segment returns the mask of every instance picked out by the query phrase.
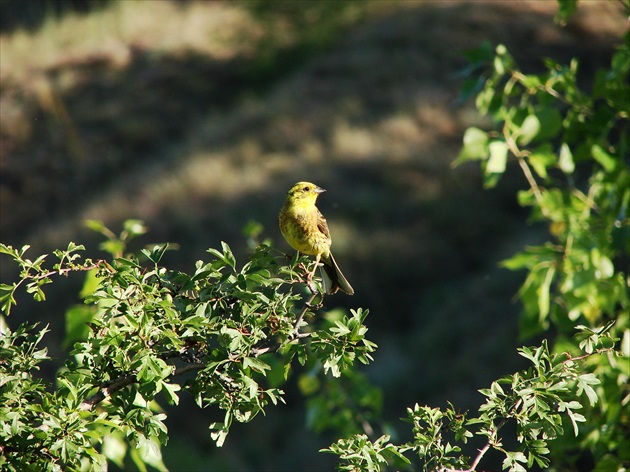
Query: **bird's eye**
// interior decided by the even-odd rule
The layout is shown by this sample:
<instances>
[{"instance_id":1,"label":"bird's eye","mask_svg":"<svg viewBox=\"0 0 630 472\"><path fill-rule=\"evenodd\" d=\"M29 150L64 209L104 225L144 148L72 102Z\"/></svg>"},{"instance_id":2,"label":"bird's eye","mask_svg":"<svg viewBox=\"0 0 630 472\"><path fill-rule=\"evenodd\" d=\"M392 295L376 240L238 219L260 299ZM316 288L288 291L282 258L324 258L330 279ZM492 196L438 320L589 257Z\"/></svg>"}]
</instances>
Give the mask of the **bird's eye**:
<instances>
[{"instance_id":1,"label":"bird's eye","mask_svg":"<svg viewBox=\"0 0 630 472\"><path fill-rule=\"evenodd\" d=\"M310 187L308 186L306 186L302 189L306 192L310 191Z\"/></svg>"}]
</instances>

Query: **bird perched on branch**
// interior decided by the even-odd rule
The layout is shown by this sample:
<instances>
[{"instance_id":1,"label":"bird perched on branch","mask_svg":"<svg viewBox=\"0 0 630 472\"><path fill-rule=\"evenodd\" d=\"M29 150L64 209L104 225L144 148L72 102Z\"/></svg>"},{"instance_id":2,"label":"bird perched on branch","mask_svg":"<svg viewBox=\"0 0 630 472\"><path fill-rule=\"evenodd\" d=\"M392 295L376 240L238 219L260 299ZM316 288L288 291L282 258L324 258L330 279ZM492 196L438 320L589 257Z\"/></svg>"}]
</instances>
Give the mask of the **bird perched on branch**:
<instances>
[{"instance_id":1,"label":"bird perched on branch","mask_svg":"<svg viewBox=\"0 0 630 472\"><path fill-rule=\"evenodd\" d=\"M329 294L333 294L340 289L350 295L354 295L354 290L340 270L330 250L331 238L326 220L316 206L317 196L325 191L325 190L310 182L298 182L287 193L284 205L279 215L279 224L281 232L286 241L295 249L303 254L316 256L315 267L307 278L311 279L321 260L324 269L323 276L324 291Z\"/></svg>"}]
</instances>

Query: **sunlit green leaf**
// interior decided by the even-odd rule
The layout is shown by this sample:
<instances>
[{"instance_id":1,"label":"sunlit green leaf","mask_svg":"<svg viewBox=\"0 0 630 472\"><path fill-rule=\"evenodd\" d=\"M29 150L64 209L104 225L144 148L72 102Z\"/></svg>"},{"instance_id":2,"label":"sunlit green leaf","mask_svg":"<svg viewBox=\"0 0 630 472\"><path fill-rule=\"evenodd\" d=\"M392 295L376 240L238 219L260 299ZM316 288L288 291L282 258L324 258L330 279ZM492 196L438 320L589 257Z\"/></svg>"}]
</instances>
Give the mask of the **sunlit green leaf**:
<instances>
[{"instance_id":1,"label":"sunlit green leaf","mask_svg":"<svg viewBox=\"0 0 630 472\"><path fill-rule=\"evenodd\" d=\"M489 159L486 165L486 174L500 174L505 171L506 167L508 152L508 145L503 141L494 141L489 144Z\"/></svg>"},{"instance_id":2,"label":"sunlit green leaf","mask_svg":"<svg viewBox=\"0 0 630 472\"><path fill-rule=\"evenodd\" d=\"M488 142L488 137L487 133L475 127L471 127L466 130L463 139L463 147L458 157L454 163L455 166L471 160L478 160L487 159L489 153Z\"/></svg>"},{"instance_id":3,"label":"sunlit green leaf","mask_svg":"<svg viewBox=\"0 0 630 472\"><path fill-rule=\"evenodd\" d=\"M594 159L602 165L606 172L611 172L616 168L617 162L613 156L604 150L600 145L594 144L591 148L591 152Z\"/></svg>"},{"instance_id":4,"label":"sunlit green leaf","mask_svg":"<svg viewBox=\"0 0 630 472\"><path fill-rule=\"evenodd\" d=\"M571 151L569 147L565 142L561 146L559 155L558 164L560 168L565 174L569 174L573 173L575 169L575 165Z\"/></svg>"},{"instance_id":5,"label":"sunlit green leaf","mask_svg":"<svg viewBox=\"0 0 630 472\"><path fill-rule=\"evenodd\" d=\"M539 176L544 179L548 178L547 168L556 164L556 155L552 151L551 144L546 144L539 147L529 155L528 161Z\"/></svg>"},{"instance_id":6,"label":"sunlit green leaf","mask_svg":"<svg viewBox=\"0 0 630 472\"><path fill-rule=\"evenodd\" d=\"M525 119L520 127L518 137L518 144L527 144L531 142L539 133L541 128L541 124L539 118L535 115L528 115Z\"/></svg>"}]
</instances>

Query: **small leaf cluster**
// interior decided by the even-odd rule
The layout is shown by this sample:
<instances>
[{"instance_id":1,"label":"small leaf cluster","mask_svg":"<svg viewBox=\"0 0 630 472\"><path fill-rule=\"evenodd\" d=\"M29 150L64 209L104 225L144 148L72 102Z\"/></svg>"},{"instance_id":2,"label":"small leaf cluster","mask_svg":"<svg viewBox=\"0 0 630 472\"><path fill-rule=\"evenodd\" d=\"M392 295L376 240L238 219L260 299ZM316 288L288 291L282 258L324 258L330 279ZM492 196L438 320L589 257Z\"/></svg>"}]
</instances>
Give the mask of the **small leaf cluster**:
<instances>
[{"instance_id":1,"label":"small leaf cluster","mask_svg":"<svg viewBox=\"0 0 630 472\"><path fill-rule=\"evenodd\" d=\"M388 464L398 462L404 464L409 464L410 462L400 451L400 447L390 442L390 436L385 434L373 441L365 434L357 434L345 439L340 439L327 448L320 451L323 452L337 455L342 462L338 464L337 469L343 471L379 471Z\"/></svg>"},{"instance_id":2,"label":"small leaf cluster","mask_svg":"<svg viewBox=\"0 0 630 472\"><path fill-rule=\"evenodd\" d=\"M529 188L518 194L519 204L532 207L532 219L546 222L555 241L529 248L503 263L510 270L527 269L529 275L519 294L525 308L521 324L524 336L536 334L548 327L550 320L569 331L580 318L594 325L616 317L620 308L626 313L630 305L627 293L626 274L630 228L628 209L630 202L630 172L627 159L630 148L630 88L627 79L630 68L629 34L624 43L613 56L610 69L597 72L590 95L578 87L578 62L574 59L568 67L546 59L547 71L541 74L527 74L521 71L505 47L500 45L494 50L484 46L468 54L483 71L469 85L479 87L476 102L481 114L490 114L499 127L498 131L485 131L473 127L466 131L462 150L456 164L478 159L483 166L487 188L496 185L511 159L519 164Z\"/></svg>"},{"instance_id":3,"label":"small leaf cluster","mask_svg":"<svg viewBox=\"0 0 630 472\"><path fill-rule=\"evenodd\" d=\"M223 242L220 249L209 249L211 260L197 262L192 274L167 269L161 262L170 245L164 243L142 250L140 254L125 254L128 240L144 232L143 224L132 220L118 237L96 221L89 225L109 237L111 243L103 246L113 257L110 261L81 260L78 252L82 247L71 244L67 251L56 252L61 261L50 271L44 267L45 256L33 262L25 258L26 249L1 248L22 268L21 280L5 286L5 316L15 304L14 292L24 283L38 300L44 300L42 286L52 282L53 275L88 270L84 294L87 311L71 309L68 316L80 316L80 322L69 323L69 335L74 338L70 357L58 373L55 388L36 378L33 372L45 356L46 348L38 348L46 331L25 324L1 336L0 377L0 459L7 470L22 470L28 465L43 470L102 468L108 458L122 467L126 450L139 468L147 464L163 469L159 450L168 440L166 416L158 405L164 401L176 406L183 391L193 396L200 408L213 407L223 412L223 420L209 424L210 436L219 447L225 442L233 422L249 422L269 406L283 403L283 391L279 388L290 376L294 360L303 365L321 366L322 371L339 378L357 363L368 363L376 345L365 338L367 310L353 310L351 315L342 314L332 321L317 315L324 296L304 284L309 262L304 256L290 259L275 255L269 246L260 245L240 269L229 246ZM86 322L89 329L82 337L76 326Z\"/></svg>"},{"instance_id":4,"label":"small leaf cluster","mask_svg":"<svg viewBox=\"0 0 630 472\"><path fill-rule=\"evenodd\" d=\"M522 347L518 352L531 363L531 367L493 382L489 388L479 391L487 400L479 407L477 416L459 412L450 404L444 409L416 405L407 409L408 416L405 420L413 425L413 441L399 445L391 443L389 435L383 435L373 442L364 435L355 435L348 439L339 440L323 451L338 455L340 459L339 470L361 470L378 471L389 466L413 465L413 470L432 471L474 471L491 448L504 456L502 469L512 472L525 472L535 465L542 468L549 467L550 446L553 440L563 435L568 424L574 436L579 434L578 424L587 420L580 412L583 407L582 396L592 406L599 400L594 388L601 383L593 374L582 372L582 366L590 357L614 353L612 348L600 347L576 359L565 353L553 354L544 341L539 347ZM474 438L483 438L484 443L475 456L462 452L463 446ZM517 447L507 448L505 444L504 427L509 424L515 428ZM600 341L611 344L617 341L607 332L600 335ZM578 336L583 336L587 329L583 327Z\"/></svg>"},{"instance_id":5,"label":"small leaf cluster","mask_svg":"<svg viewBox=\"0 0 630 472\"><path fill-rule=\"evenodd\" d=\"M25 285L26 292L32 295L35 300L39 302L47 300L43 287L48 284L52 283L52 277L56 275L66 275L73 271L89 270L95 267L89 259L77 264L77 260L81 255L77 252L86 249L81 245L70 242L66 250L55 250L54 255L59 261L55 263L51 269L45 267L45 262L48 255L41 255L33 260L26 257L26 253L31 246L25 245L19 249L0 243L0 254L5 254L12 258L20 268L20 280L11 284L0 283L0 311L9 315L12 308L17 303L15 297L16 292L21 285Z\"/></svg>"},{"instance_id":6,"label":"small leaf cluster","mask_svg":"<svg viewBox=\"0 0 630 472\"><path fill-rule=\"evenodd\" d=\"M49 330L45 329L38 329L33 325L23 324L13 332L3 334L0 338L0 399L0 469L5 470L25 470L29 465L36 469L61 470L57 463L74 463L78 453L95 467L102 463L97 452L92 446L91 431L87 429L81 412L72 406L72 399L66 398L63 391L51 393L44 381L34 377L33 372L39 369L39 364L49 359L46 348L41 346L42 339Z\"/></svg>"},{"instance_id":7,"label":"small leaf cluster","mask_svg":"<svg viewBox=\"0 0 630 472\"><path fill-rule=\"evenodd\" d=\"M543 342L541 346L534 348L526 347L519 349L519 353L531 362L533 367L527 370L501 379L492 383L491 388L480 390L486 398L486 403L479 408L481 415L468 424L482 424L481 435L488 436L491 446L505 453L504 469L517 472L523 472L535 465L542 468L549 466L549 441L565 434L565 423L568 418L573 428L572 433L577 436L579 432L577 423L586 421L584 416L575 411L584 408L578 397L584 393L592 407L598 399L592 386L597 385L601 382L592 374L581 374L577 364L563 354L551 356L547 344ZM515 421L517 440L524 445L520 451L505 451L497 434L499 429L509 420Z\"/></svg>"}]
</instances>

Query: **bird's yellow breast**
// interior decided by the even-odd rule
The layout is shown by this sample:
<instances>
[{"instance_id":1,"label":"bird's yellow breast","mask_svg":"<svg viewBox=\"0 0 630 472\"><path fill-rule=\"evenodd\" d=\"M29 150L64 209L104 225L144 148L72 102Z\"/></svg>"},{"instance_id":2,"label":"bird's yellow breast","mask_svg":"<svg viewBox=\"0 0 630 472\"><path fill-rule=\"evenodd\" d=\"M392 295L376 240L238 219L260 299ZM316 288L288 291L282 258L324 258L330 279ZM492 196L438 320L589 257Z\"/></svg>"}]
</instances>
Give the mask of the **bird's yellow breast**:
<instances>
[{"instance_id":1,"label":"bird's yellow breast","mask_svg":"<svg viewBox=\"0 0 630 472\"><path fill-rule=\"evenodd\" d=\"M328 257L330 249L330 238L321 232L318 226L319 218L321 218L319 211L314 204L307 205L300 202L297 204L285 204L279 216L279 226L284 237L291 246L298 251L308 255L321 255Z\"/></svg>"}]
</instances>

